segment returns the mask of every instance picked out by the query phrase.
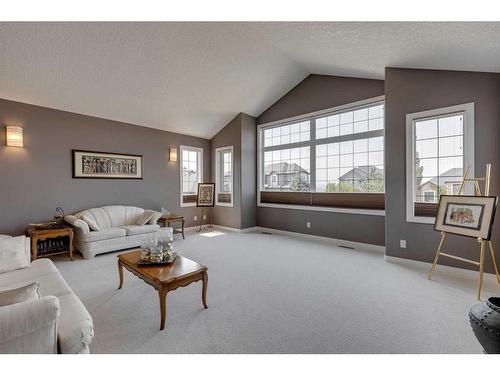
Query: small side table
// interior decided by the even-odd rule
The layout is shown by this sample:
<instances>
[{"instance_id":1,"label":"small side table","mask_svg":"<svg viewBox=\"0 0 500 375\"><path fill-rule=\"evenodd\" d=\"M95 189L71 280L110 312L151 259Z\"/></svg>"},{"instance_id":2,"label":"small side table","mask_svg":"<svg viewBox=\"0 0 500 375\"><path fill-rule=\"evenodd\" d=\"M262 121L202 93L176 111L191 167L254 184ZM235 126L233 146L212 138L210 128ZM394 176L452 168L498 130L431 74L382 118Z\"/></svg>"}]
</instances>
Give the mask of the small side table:
<instances>
[{"instance_id":1,"label":"small side table","mask_svg":"<svg viewBox=\"0 0 500 375\"><path fill-rule=\"evenodd\" d=\"M65 227L45 228L30 227L25 231L31 240L31 247L32 259L35 260L38 258L67 253L69 253L70 259L73 260L73 237L74 235L72 227L66 226ZM40 253L39 250L39 244L44 246L47 249ZM57 241L54 239L60 239Z\"/></svg>"},{"instance_id":2,"label":"small side table","mask_svg":"<svg viewBox=\"0 0 500 375\"><path fill-rule=\"evenodd\" d=\"M164 226L170 227L172 222L173 223L180 222L181 224L181 228L173 228L173 234L178 233L182 234L183 239L185 239L184 232L184 226L185 224L184 217L179 215L173 214L169 214L171 215L165 216L165 215L160 217L158 221L158 223L163 223Z\"/></svg>"}]
</instances>

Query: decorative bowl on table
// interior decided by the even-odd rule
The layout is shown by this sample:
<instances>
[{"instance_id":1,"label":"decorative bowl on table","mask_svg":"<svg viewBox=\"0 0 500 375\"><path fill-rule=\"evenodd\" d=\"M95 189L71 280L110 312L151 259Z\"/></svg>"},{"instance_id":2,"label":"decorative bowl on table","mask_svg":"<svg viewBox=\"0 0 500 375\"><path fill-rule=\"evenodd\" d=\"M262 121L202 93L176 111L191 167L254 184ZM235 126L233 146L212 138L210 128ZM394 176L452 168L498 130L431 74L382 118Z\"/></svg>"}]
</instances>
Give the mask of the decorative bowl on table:
<instances>
[{"instance_id":1,"label":"decorative bowl on table","mask_svg":"<svg viewBox=\"0 0 500 375\"><path fill-rule=\"evenodd\" d=\"M173 250L172 240L171 242L167 237L161 241L158 242L154 241L146 241L141 245L140 256L140 260L136 263L139 265L155 265L168 264L172 263L175 259L177 255Z\"/></svg>"}]
</instances>

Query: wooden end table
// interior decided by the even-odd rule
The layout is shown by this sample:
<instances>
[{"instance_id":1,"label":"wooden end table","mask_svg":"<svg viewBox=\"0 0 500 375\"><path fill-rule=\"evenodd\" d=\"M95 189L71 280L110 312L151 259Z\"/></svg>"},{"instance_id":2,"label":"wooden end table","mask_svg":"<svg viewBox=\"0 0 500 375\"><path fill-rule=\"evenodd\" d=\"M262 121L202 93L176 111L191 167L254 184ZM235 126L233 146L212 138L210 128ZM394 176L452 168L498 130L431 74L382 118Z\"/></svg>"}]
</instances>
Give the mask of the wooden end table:
<instances>
[{"instance_id":1,"label":"wooden end table","mask_svg":"<svg viewBox=\"0 0 500 375\"><path fill-rule=\"evenodd\" d=\"M65 227L46 228L28 227L26 231L31 240L31 247L32 259L35 260L38 258L45 257L67 253L69 254L71 260L73 260L73 241L74 233L72 227L64 226ZM68 237L68 242L64 249L61 249L61 246L56 246L52 245L53 249L52 251L49 244L47 252L39 254L38 247L39 242L58 238L61 237Z\"/></svg>"},{"instance_id":2,"label":"wooden end table","mask_svg":"<svg viewBox=\"0 0 500 375\"><path fill-rule=\"evenodd\" d=\"M160 330L164 329L166 322L166 299L167 293L180 287L184 287L190 284L201 280L203 284L202 289L202 302L205 309L209 308L207 307L206 297L208 282L208 269L204 266L184 257L178 255L173 263L166 265L148 265L140 266L136 264L140 259L140 250L136 250L128 253L118 255L118 268L120 281L118 289L121 289L123 285L123 268L125 268L158 291L161 319L160 326Z\"/></svg>"},{"instance_id":3,"label":"wooden end table","mask_svg":"<svg viewBox=\"0 0 500 375\"><path fill-rule=\"evenodd\" d=\"M178 233L182 234L183 239L185 239L184 232L184 226L185 224L184 217L176 214L171 214L169 215L165 215L161 216L158 220L159 223L163 223L164 226L170 227L172 223L181 222L181 228L173 228L173 234Z\"/></svg>"}]
</instances>

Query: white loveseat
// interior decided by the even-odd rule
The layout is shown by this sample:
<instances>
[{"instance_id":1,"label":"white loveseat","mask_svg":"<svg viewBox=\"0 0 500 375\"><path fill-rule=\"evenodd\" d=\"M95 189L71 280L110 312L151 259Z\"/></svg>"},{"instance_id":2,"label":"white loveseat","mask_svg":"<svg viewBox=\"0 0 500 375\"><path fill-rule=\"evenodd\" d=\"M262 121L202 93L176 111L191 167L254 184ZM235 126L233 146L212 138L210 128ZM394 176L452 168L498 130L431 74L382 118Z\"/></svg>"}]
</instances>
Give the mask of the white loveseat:
<instances>
[{"instance_id":1,"label":"white loveseat","mask_svg":"<svg viewBox=\"0 0 500 375\"><path fill-rule=\"evenodd\" d=\"M116 206L106 206L98 208L92 208L70 215L65 216L65 221L70 224L75 228L75 248L82 254L85 259L89 259L98 254L112 251L125 249L139 246L145 240L156 240L158 237L158 231L160 227L157 223L158 219L161 217L161 213L151 210L145 210L139 207L115 205ZM144 225L138 224L143 214L147 214L148 220Z\"/></svg>"},{"instance_id":2,"label":"white loveseat","mask_svg":"<svg viewBox=\"0 0 500 375\"><path fill-rule=\"evenodd\" d=\"M12 289L20 285L39 281L40 285L39 292L40 298L32 299L22 302L0 307L0 353L59 353L70 354L89 353L89 347L94 335L92 318L80 300L73 292L50 259L38 259L30 263L30 267L7 272L0 273L0 289ZM26 238L25 246L26 256L30 260L30 240ZM10 236L0 235L0 241Z\"/></svg>"}]
</instances>

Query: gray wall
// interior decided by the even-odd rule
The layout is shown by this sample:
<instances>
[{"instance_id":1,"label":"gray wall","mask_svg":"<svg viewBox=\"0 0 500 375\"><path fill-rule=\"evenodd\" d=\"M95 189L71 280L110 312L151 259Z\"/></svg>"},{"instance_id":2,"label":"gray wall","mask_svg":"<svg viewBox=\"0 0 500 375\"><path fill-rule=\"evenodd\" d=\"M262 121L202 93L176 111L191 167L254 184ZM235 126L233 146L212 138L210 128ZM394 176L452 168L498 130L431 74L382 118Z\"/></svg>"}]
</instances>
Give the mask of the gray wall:
<instances>
[{"instance_id":1,"label":"gray wall","mask_svg":"<svg viewBox=\"0 0 500 375\"><path fill-rule=\"evenodd\" d=\"M440 235L433 231L433 225L410 223L406 223L405 206L405 114L475 101L475 175L484 175L485 163L493 163L492 176L491 195L497 195L500 187L500 154L498 150L498 141L500 137L500 74L488 73L387 68L386 75L385 123L386 129L385 148L386 178L386 255L432 262ZM446 249L459 256L478 259L478 245L475 240L456 236L447 236ZM442 257L440 263L469 269L467 264ZM492 240L497 242L500 234L499 219L494 227ZM407 249L399 249L399 239L407 239ZM491 263L488 255L486 269L492 273Z\"/></svg>"},{"instance_id":2,"label":"gray wall","mask_svg":"<svg viewBox=\"0 0 500 375\"><path fill-rule=\"evenodd\" d=\"M311 74L261 114L257 118L257 123L261 124L338 106L349 103L378 96L384 94L384 80L365 79L345 77Z\"/></svg>"},{"instance_id":3,"label":"gray wall","mask_svg":"<svg viewBox=\"0 0 500 375\"><path fill-rule=\"evenodd\" d=\"M240 161L241 147L241 125L240 114L233 119L227 125L212 138L211 143L212 152L211 156L212 164L212 179L214 182L216 176L215 161L215 149L220 147L233 146L233 207L220 206L216 206L212 209L213 215L213 220L214 224L235 228L241 228L241 193L241 165Z\"/></svg>"},{"instance_id":4,"label":"gray wall","mask_svg":"<svg viewBox=\"0 0 500 375\"><path fill-rule=\"evenodd\" d=\"M216 206L212 209L214 224L240 229L256 226L257 221L256 208L256 119L248 114L240 113L212 138L211 142L212 152L212 179L215 179L215 149L221 147L233 145L233 173L234 177L233 196L233 207Z\"/></svg>"},{"instance_id":5,"label":"gray wall","mask_svg":"<svg viewBox=\"0 0 500 375\"><path fill-rule=\"evenodd\" d=\"M365 79L319 75L310 75L258 117L256 123L261 124L333 107L378 96L384 94L384 81L380 80ZM377 216L359 215L308 210L295 210L257 207L257 221L259 226L347 240L352 241L384 245L384 216ZM306 228L306 221L311 222L311 229Z\"/></svg>"},{"instance_id":6,"label":"gray wall","mask_svg":"<svg viewBox=\"0 0 500 375\"><path fill-rule=\"evenodd\" d=\"M257 225L256 186L257 166L257 153L256 118L243 113L240 114L241 124L241 200L242 204L241 215L241 229L253 227Z\"/></svg>"},{"instance_id":7,"label":"gray wall","mask_svg":"<svg viewBox=\"0 0 500 375\"><path fill-rule=\"evenodd\" d=\"M204 175L208 181L210 175L210 141L203 139L97 118L0 99L0 233L21 234L28 223L50 220L56 206L60 206L68 213L91 207L113 204L124 204L159 210L163 206L186 216L188 226L198 224L192 221L194 215L200 216L201 208L180 208L179 189L179 162L171 163L168 159L169 146L189 145L204 148ZM77 149L142 154L144 158L144 180L88 180L72 178L72 149ZM6 147L4 125L15 125L24 127L24 148Z\"/></svg>"}]
</instances>

